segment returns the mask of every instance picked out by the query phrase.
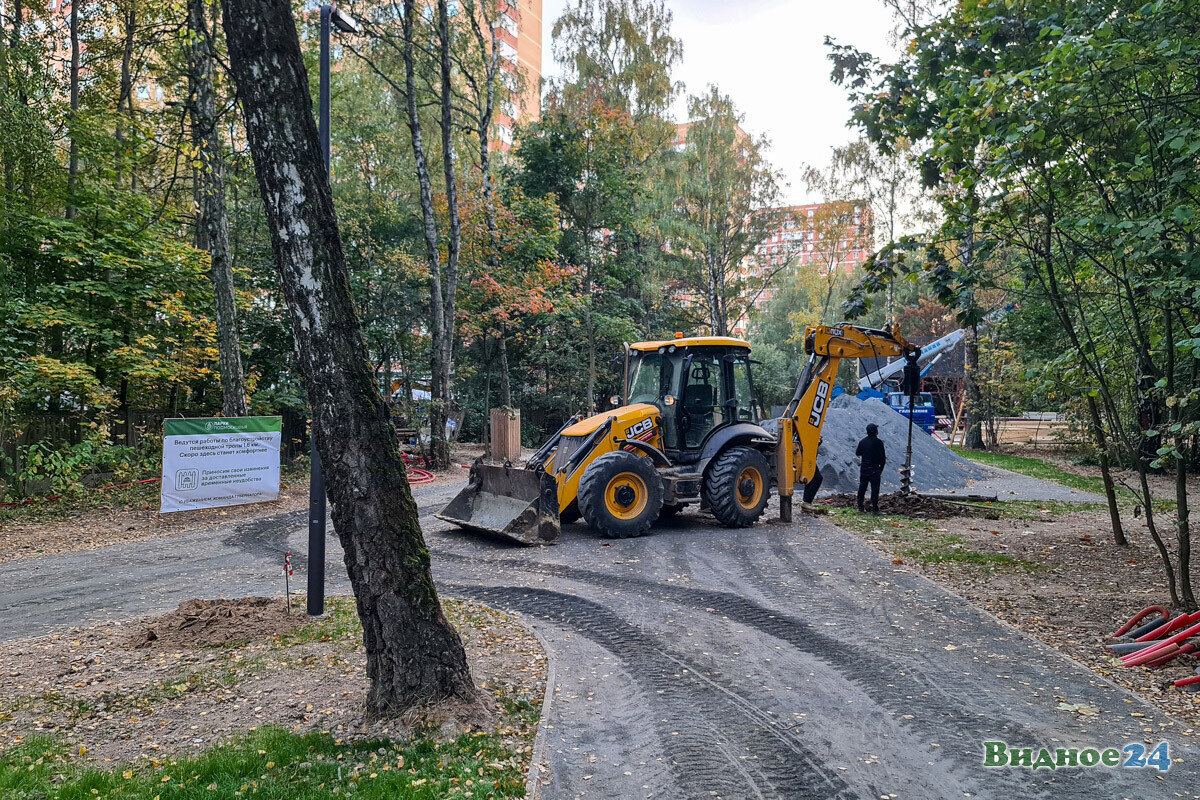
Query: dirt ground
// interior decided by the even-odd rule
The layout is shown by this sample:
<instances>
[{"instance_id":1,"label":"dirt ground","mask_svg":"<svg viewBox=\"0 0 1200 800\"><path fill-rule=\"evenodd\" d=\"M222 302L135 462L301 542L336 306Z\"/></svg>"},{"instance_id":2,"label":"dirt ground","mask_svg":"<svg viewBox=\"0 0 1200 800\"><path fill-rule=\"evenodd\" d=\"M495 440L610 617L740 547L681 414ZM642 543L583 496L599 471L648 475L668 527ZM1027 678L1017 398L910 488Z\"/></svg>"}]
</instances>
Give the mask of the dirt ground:
<instances>
[{"instance_id":1,"label":"dirt ground","mask_svg":"<svg viewBox=\"0 0 1200 800\"><path fill-rule=\"evenodd\" d=\"M308 505L308 482L306 476L283 481L278 501L238 506L159 514L158 485L149 485L132 496L120 496L110 505L63 509L61 513L47 513L30 505L27 513L12 513L7 520L0 519L0 562L106 546L122 542L141 541L203 530L260 517L301 510ZM456 466L449 471L435 474L435 483L462 480L466 471L459 465L469 465L483 450L478 445L459 445L454 455Z\"/></svg>"},{"instance_id":2,"label":"dirt ground","mask_svg":"<svg viewBox=\"0 0 1200 800\"><path fill-rule=\"evenodd\" d=\"M1061 503L1002 504L996 519L960 513L938 519L915 519L907 514L873 516L847 512L830 519L894 557L894 563L906 565L1151 702L1200 732L1200 693L1174 689L1173 680L1191 675L1199 662L1184 656L1160 669L1122 668L1105 647L1111 633L1142 607L1169 604L1164 569L1143 519L1124 514L1129 547L1114 545L1106 509L1102 506L1084 506L1082 511Z\"/></svg>"},{"instance_id":3,"label":"dirt ground","mask_svg":"<svg viewBox=\"0 0 1200 800\"><path fill-rule=\"evenodd\" d=\"M340 737L384 736L399 739L429 718L365 723L361 712L367 686L360 630L351 598L333 598L327 617L312 623L298 612L289 618L283 598L246 598L235 601L187 601L168 615L74 629L61 634L7 643L0 653L0 750L36 734L64 739L81 758L98 762L156 761L172 755L201 751L257 726L275 724L299 732L318 729ZM514 617L473 602L443 600L447 615L461 633L475 681L487 694L541 705L548 661L536 637ZM505 719L497 714L493 721L502 728Z\"/></svg>"}]
</instances>

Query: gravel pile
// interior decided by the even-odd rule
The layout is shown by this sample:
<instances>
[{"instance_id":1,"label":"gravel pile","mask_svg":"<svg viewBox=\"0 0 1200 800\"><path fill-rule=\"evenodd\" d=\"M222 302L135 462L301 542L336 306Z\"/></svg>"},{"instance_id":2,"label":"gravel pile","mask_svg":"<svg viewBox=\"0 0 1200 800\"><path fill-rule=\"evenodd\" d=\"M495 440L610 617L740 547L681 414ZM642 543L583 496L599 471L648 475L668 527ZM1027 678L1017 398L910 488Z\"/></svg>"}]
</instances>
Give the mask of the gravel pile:
<instances>
[{"instance_id":1,"label":"gravel pile","mask_svg":"<svg viewBox=\"0 0 1200 800\"><path fill-rule=\"evenodd\" d=\"M881 493L895 491L901 487L899 468L903 466L909 424L907 419L877 399L861 401L854 396L843 394L832 401L826 415L817 462L823 478L822 493L857 491L860 464L854 453L868 423L875 423L886 449L887 461L881 483ZM968 481L996 477L993 470L961 457L923 431L918 425L913 427L913 484L917 490L930 492L964 490Z\"/></svg>"}]
</instances>

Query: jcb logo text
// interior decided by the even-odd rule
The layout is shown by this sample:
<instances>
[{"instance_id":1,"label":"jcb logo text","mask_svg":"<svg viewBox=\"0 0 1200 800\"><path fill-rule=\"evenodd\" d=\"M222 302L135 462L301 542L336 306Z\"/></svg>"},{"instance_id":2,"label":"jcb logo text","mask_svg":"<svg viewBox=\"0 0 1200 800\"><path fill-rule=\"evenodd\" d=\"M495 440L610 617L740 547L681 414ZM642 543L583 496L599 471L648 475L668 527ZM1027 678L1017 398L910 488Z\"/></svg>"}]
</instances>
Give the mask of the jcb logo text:
<instances>
[{"instance_id":1,"label":"jcb logo text","mask_svg":"<svg viewBox=\"0 0 1200 800\"><path fill-rule=\"evenodd\" d=\"M829 383L823 380L818 382L815 398L812 411L810 415L809 422L812 426L820 428L823 414L826 407L829 391Z\"/></svg>"}]
</instances>

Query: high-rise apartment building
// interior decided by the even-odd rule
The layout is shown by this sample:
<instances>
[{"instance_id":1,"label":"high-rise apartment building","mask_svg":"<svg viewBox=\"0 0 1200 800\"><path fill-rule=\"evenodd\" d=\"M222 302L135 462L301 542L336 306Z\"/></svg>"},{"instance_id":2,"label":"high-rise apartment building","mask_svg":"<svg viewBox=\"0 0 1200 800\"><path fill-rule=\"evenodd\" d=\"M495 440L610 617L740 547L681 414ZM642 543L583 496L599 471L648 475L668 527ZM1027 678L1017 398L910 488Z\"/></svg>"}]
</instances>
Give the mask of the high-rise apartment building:
<instances>
[{"instance_id":1,"label":"high-rise apartment building","mask_svg":"<svg viewBox=\"0 0 1200 800\"><path fill-rule=\"evenodd\" d=\"M492 148L504 152L510 149L513 143L517 126L527 124L540 118L540 87L542 56L542 0L502 0L498 4L495 24L503 81L512 94L495 112L496 123Z\"/></svg>"}]
</instances>

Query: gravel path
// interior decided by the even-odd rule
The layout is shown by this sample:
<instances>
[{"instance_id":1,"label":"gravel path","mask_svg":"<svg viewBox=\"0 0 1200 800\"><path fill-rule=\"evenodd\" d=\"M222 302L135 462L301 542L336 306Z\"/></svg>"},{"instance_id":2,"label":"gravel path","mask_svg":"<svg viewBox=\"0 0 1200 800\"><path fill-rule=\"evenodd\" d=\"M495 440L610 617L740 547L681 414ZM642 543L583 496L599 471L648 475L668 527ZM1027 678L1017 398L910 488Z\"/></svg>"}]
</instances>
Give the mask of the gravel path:
<instances>
[{"instance_id":1,"label":"gravel path","mask_svg":"<svg viewBox=\"0 0 1200 800\"><path fill-rule=\"evenodd\" d=\"M740 532L721 529L692 511L641 539L608 542L580 525L566 526L560 545L526 550L467 536L429 518L457 488L434 485L417 492L440 589L523 613L542 635L556 664L553 702L543 732L551 767L544 798L998 798L1117 798L1196 797L1196 756L1176 724L1126 692L899 566L825 521L769 522ZM289 513L209 533L0 564L0 639L28 636L88 621L165 610L187 597L267 593L281 588L281 552L304 550L304 516ZM1031 747L1122 747L1127 741L1169 741L1177 762L1166 776L1138 769L1000 770L982 768L982 741L996 739ZM331 591L346 591L343 568L330 558ZM1087 717L1056 708L1062 702L1090 705L1102 713Z\"/></svg>"}]
</instances>

